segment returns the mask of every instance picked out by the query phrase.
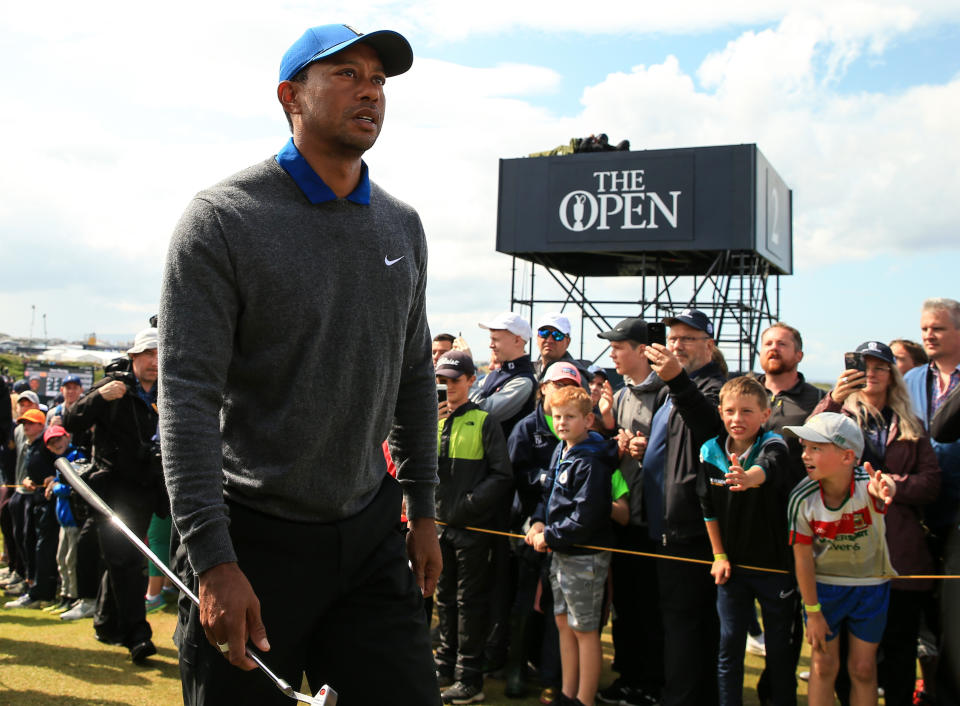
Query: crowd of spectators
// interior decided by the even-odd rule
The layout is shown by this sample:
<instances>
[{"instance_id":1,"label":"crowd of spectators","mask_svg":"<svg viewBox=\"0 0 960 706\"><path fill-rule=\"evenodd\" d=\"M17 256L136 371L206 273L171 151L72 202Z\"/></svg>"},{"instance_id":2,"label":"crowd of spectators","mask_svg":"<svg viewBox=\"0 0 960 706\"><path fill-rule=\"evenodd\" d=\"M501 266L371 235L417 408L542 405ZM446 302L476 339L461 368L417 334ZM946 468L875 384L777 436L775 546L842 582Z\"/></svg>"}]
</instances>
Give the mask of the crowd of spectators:
<instances>
[{"instance_id":1,"label":"crowd of spectators","mask_svg":"<svg viewBox=\"0 0 960 706\"><path fill-rule=\"evenodd\" d=\"M921 344L904 339L850 345L856 366L843 370L828 392L809 384L798 369L804 357L801 332L780 321L761 333L758 375L727 372L712 323L703 312L689 308L658 323L630 317L597 335L608 344L612 370L573 358L571 322L560 312L546 313L532 327L522 316L506 311L479 324L489 332L489 369L481 373L463 337L442 333L432 340L438 390L438 531L444 566L428 616L436 609L436 667L444 703L481 703L485 674L501 677L510 698L536 693L543 704L739 704L747 639L767 660L756 689L763 704L795 704L798 662L804 634L813 645L809 702L875 703L880 692L889 704L958 703L958 590L929 576L957 571L960 532L960 302L931 298L921 308ZM68 457L128 526L169 557L171 533L157 438L157 332L151 327L138 334L134 346L88 391L76 376L67 376L48 410L26 380L13 386L9 418L0 418L4 478L0 507L5 567L0 578L11 608L42 608L67 620L92 618L96 639L127 648L138 664L155 652L146 615L174 598L158 572L148 580L145 561L108 521L92 512L60 476L55 459ZM602 686L599 632L612 617L614 682ZM826 445L837 454L830 463L820 460ZM857 537L844 556L838 542ZM653 323L668 327L662 343ZM763 633L755 629L758 603Z\"/></svg>"}]
</instances>

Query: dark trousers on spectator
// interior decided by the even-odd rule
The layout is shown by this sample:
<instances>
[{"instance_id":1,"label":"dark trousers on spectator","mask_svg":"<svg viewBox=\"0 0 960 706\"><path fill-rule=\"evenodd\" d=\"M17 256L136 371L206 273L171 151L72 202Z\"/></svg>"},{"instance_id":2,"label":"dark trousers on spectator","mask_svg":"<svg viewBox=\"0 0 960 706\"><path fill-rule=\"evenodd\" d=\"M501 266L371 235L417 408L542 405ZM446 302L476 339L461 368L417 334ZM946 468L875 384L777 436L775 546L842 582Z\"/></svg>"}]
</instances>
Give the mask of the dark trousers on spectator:
<instances>
[{"instance_id":1,"label":"dark trousers on spectator","mask_svg":"<svg viewBox=\"0 0 960 706\"><path fill-rule=\"evenodd\" d=\"M716 608L716 589L713 578L704 565L663 559L658 566L661 608L663 617L665 681L661 701L662 706L715 706L718 701L717 676L717 656L719 636L719 621ZM665 555L709 560L712 556L707 539L686 542L670 541L661 549Z\"/></svg>"},{"instance_id":2,"label":"dark trousers on spectator","mask_svg":"<svg viewBox=\"0 0 960 706\"><path fill-rule=\"evenodd\" d=\"M796 681L793 639L793 619L798 601L798 592L792 575L763 573L734 568L732 576L726 583L718 587L717 608L720 620L720 637L717 674L720 706L738 706L742 704L745 642L750 623L755 620L754 600L759 601L762 613L766 652L766 669L770 676L771 688L770 702L776 706L794 706L796 702Z\"/></svg>"},{"instance_id":3,"label":"dark trousers on spectator","mask_svg":"<svg viewBox=\"0 0 960 706\"><path fill-rule=\"evenodd\" d=\"M912 697L915 686L917 662L917 643L921 612L928 592L891 589L887 620L879 651L882 660L878 667L879 686L883 688L885 693L885 702L891 706L902 704L908 705L912 704Z\"/></svg>"},{"instance_id":4,"label":"dark trousers on spectator","mask_svg":"<svg viewBox=\"0 0 960 706\"><path fill-rule=\"evenodd\" d=\"M230 502L230 534L240 567L256 592L271 649L263 658L272 671L299 690L304 672L314 693L325 683L335 689L343 706L439 706L440 700L421 594L409 565L399 521L401 496L399 484L387 474L376 498L356 516L334 523L296 523L260 513ZM258 670L246 672L233 667L205 637L196 607L182 599L177 634L185 706L243 704L286 706L291 701ZM174 562L179 574L184 564L182 545Z\"/></svg>"},{"instance_id":5,"label":"dark trousers on spectator","mask_svg":"<svg viewBox=\"0 0 960 706\"><path fill-rule=\"evenodd\" d=\"M485 640L484 657L486 670L499 669L505 665L510 642L510 618L517 588L517 559L510 547L507 537L490 536L491 542L491 558L487 570L491 575L488 615L488 634Z\"/></svg>"},{"instance_id":6,"label":"dark trousers on spectator","mask_svg":"<svg viewBox=\"0 0 960 706\"><path fill-rule=\"evenodd\" d=\"M943 628L940 640L940 658L937 683L938 706L960 706L960 627L960 580L942 580L941 589L941 624ZM960 575L960 528L955 524L951 529L946 540L944 555L944 574L949 575Z\"/></svg>"},{"instance_id":7,"label":"dark trousers on spectator","mask_svg":"<svg viewBox=\"0 0 960 706\"><path fill-rule=\"evenodd\" d=\"M482 681L484 653L490 622L490 598L492 585L491 558L495 543L490 536L452 527L443 527L438 534L443 561L443 568L436 591L436 604L439 624L440 644L435 655L439 669L452 672L457 680L473 685L480 685Z\"/></svg>"},{"instance_id":8,"label":"dark trousers on spectator","mask_svg":"<svg viewBox=\"0 0 960 706\"><path fill-rule=\"evenodd\" d=\"M152 636L151 628L146 619L144 600L147 582L146 573L146 559L122 532L106 517L97 517L96 524L100 554L107 572L102 576L97 599L97 609L93 620L96 633L104 641L119 644L130 648ZM152 513L151 498L141 487L115 477L102 484L101 495L114 512L137 537L145 537Z\"/></svg>"},{"instance_id":9,"label":"dark trousers on spectator","mask_svg":"<svg viewBox=\"0 0 960 706\"><path fill-rule=\"evenodd\" d=\"M25 568L17 548L13 526L13 511L10 507L10 501L15 494L12 488L0 488L0 532L4 546L7 556L8 566L22 578L25 577Z\"/></svg>"},{"instance_id":10,"label":"dark trousers on spectator","mask_svg":"<svg viewBox=\"0 0 960 706\"><path fill-rule=\"evenodd\" d=\"M613 670L619 673L621 681L627 686L642 689L653 696L660 695L664 679L664 637L660 611L660 600L657 573L660 561L652 558L613 553L610 572L613 594L613 606L612 637L614 648ZM623 527L616 524L617 548L654 554L658 551L657 543L650 539L646 527L631 525Z\"/></svg>"},{"instance_id":11,"label":"dark trousers on spectator","mask_svg":"<svg viewBox=\"0 0 960 706\"><path fill-rule=\"evenodd\" d=\"M31 493L14 493L8 507L12 517L12 530L19 560L23 570L22 576L29 579L34 574L35 566L36 530L32 510L35 496Z\"/></svg>"},{"instance_id":12,"label":"dark trousers on spectator","mask_svg":"<svg viewBox=\"0 0 960 706\"><path fill-rule=\"evenodd\" d=\"M81 527L77 542L77 568L78 598L96 599L104 569L100 553L99 544L97 536L97 525L95 519L92 515L86 519Z\"/></svg>"},{"instance_id":13,"label":"dark trousers on spectator","mask_svg":"<svg viewBox=\"0 0 960 706\"><path fill-rule=\"evenodd\" d=\"M59 541L59 524L56 517L55 499L46 499L40 496L35 499L32 509L36 538L34 553L34 573L30 578L34 582L28 593L33 600L50 601L55 599L58 581L57 562L57 552Z\"/></svg>"}]
</instances>

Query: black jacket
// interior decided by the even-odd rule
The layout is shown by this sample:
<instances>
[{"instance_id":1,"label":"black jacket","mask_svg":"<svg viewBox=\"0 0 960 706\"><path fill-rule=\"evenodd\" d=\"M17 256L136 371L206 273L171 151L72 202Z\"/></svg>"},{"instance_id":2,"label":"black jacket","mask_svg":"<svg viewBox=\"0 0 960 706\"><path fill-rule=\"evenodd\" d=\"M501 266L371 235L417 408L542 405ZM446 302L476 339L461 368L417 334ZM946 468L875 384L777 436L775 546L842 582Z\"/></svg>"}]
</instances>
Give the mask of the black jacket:
<instances>
[{"instance_id":1,"label":"black jacket","mask_svg":"<svg viewBox=\"0 0 960 706\"><path fill-rule=\"evenodd\" d=\"M765 426L766 430L782 434L783 426L802 426L825 394L825 391L805 382L803 374L798 372L798 382L792 388L776 394L770 393L769 399L771 414ZM794 437L785 437L789 452L791 476L795 484L808 477L801 457L802 449L799 440ZM757 379L761 384L765 384L765 374L760 374Z\"/></svg>"},{"instance_id":2,"label":"black jacket","mask_svg":"<svg viewBox=\"0 0 960 706\"><path fill-rule=\"evenodd\" d=\"M152 440L157 430L158 413L155 405L149 405L137 395L137 380L130 370L113 370L91 387L63 417L64 427L72 433L78 433L95 426L93 437L94 451L93 462L98 472L104 472L152 489L162 480L159 460L154 453L155 445ZM108 401L99 394L99 389L113 380L121 380L126 385L127 393L116 400Z\"/></svg>"},{"instance_id":3,"label":"black jacket","mask_svg":"<svg viewBox=\"0 0 960 706\"><path fill-rule=\"evenodd\" d=\"M718 435L723 428L718 409L720 389L726 380L719 366L712 361L690 376L684 371L668 382L658 395L657 409L666 401L667 395L671 396L673 406L669 415L665 470L664 507L664 540L685 541L701 539L707 536L696 488L700 461L700 447L708 440Z\"/></svg>"},{"instance_id":4,"label":"black jacket","mask_svg":"<svg viewBox=\"0 0 960 706\"><path fill-rule=\"evenodd\" d=\"M439 482L436 492L436 505L437 519L455 528L475 526L491 529L502 529L506 521L513 484L513 478L502 430L493 418L474 403L468 402L459 407L447 418L438 423L438 472Z\"/></svg>"},{"instance_id":5,"label":"black jacket","mask_svg":"<svg viewBox=\"0 0 960 706\"><path fill-rule=\"evenodd\" d=\"M515 486L521 503L521 512L524 517L531 516L541 499L542 489L540 477L543 472L549 470L552 457L559 441L548 426L541 401L532 412L518 422L508 438L507 447L513 469Z\"/></svg>"}]
</instances>

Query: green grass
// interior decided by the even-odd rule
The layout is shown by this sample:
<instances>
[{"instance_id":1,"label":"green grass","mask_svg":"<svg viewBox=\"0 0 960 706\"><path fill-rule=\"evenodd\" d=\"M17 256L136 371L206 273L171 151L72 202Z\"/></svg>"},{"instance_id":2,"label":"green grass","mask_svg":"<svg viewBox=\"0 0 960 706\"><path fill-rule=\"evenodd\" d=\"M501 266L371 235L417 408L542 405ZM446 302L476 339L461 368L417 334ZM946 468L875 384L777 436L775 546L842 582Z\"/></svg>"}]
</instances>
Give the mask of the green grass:
<instances>
[{"instance_id":1,"label":"green grass","mask_svg":"<svg viewBox=\"0 0 960 706\"><path fill-rule=\"evenodd\" d=\"M67 622L41 611L26 609L0 609L0 704L59 706L168 706L181 703L181 695L176 650L171 639L177 618L172 605L149 616L159 653L141 666L132 664L125 648L103 645L94 639L91 619ZM484 687L487 706L536 706L539 690L531 687L529 698L509 699L503 695L503 681L487 678ZM762 668L762 659L747 655L744 704L757 704L754 686ZM608 629L604 634L604 676L600 684L607 685L614 678L609 668L612 652ZM806 683L800 681L801 705L805 704ZM801 660L801 669L807 668L808 661L805 655Z\"/></svg>"}]
</instances>

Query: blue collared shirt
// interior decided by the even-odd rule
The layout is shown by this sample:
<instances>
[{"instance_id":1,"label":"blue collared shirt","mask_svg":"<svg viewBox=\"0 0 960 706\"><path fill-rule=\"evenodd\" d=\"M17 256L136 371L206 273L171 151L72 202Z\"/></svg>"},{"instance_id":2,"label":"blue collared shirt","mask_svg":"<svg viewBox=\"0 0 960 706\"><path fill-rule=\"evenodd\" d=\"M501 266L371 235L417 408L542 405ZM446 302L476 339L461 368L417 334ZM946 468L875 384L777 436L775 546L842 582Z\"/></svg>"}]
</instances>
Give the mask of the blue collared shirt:
<instances>
[{"instance_id":1,"label":"blue collared shirt","mask_svg":"<svg viewBox=\"0 0 960 706\"><path fill-rule=\"evenodd\" d=\"M313 169L301 154L295 145L292 136L276 156L276 162L288 173L312 204L317 204L338 199L338 197ZM367 165L361 161L361 176L356 188L345 199L357 204L370 205L370 184Z\"/></svg>"}]
</instances>

